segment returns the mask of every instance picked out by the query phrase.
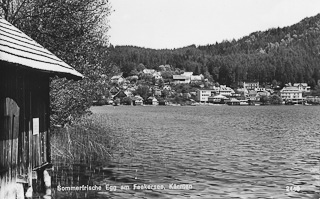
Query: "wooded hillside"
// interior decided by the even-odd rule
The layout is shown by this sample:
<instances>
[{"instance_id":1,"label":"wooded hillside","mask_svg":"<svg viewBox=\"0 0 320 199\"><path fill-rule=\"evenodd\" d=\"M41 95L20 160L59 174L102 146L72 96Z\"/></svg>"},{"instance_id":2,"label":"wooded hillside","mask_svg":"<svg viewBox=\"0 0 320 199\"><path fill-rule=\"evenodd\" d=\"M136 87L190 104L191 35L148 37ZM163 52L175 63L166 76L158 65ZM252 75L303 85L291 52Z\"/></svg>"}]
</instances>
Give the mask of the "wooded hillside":
<instances>
[{"instance_id":1,"label":"wooded hillside","mask_svg":"<svg viewBox=\"0 0 320 199\"><path fill-rule=\"evenodd\" d=\"M270 83L275 80L281 85L291 82L305 82L314 87L320 78L320 13L316 16L304 19L300 22L289 27L279 28L273 28L266 31L258 31L253 33L238 40L225 41L205 46L197 46L193 45L183 48L168 50L170 49L157 50L131 46L110 46L110 61L117 65L126 76L141 63L148 68L158 69L160 65L168 64L174 67L187 71L191 71L197 74L205 74L206 77L211 76L217 82L231 86L243 81L258 81L261 83Z\"/></svg>"}]
</instances>

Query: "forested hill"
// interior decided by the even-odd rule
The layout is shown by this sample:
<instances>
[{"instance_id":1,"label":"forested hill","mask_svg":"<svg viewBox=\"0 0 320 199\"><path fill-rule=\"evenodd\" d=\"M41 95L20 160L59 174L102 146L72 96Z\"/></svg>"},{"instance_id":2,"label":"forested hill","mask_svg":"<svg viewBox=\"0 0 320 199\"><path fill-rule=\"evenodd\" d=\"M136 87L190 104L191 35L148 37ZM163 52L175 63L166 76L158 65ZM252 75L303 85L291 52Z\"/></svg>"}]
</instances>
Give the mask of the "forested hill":
<instances>
[{"instance_id":1,"label":"forested hill","mask_svg":"<svg viewBox=\"0 0 320 199\"><path fill-rule=\"evenodd\" d=\"M182 48L170 50L166 49L158 50L129 46L110 46L110 57L112 62L120 67L125 77L141 63L147 67L157 69L161 65L168 64L174 67L187 71L191 71L197 74L201 73L217 82L231 86L236 84L241 81L258 81L263 84L271 82L275 80L279 83L283 84L291 82L308 82L313 88L320 77L320 13L316 16L304 19L300 22L289 27L279 28L273 28L266 31L258 31L253 33L238 40L232 40L205 46L198 46L193 45Z\"/></svg>"}]
</instances>

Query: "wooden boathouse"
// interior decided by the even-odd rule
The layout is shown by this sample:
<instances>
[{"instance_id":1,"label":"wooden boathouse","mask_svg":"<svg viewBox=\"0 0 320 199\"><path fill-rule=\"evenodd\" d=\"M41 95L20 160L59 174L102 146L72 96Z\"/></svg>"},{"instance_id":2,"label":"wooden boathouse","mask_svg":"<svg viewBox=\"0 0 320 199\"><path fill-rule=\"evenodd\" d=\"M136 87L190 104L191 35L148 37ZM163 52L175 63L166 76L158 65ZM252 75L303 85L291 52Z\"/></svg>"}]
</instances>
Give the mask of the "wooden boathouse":
<instances>
[{"instance_id":1,"label":"wooden boathouse","mask_svg":"<svg viewBox=\"0 0 320 199\"><path fill-rule=\"evenodd\" d=\"M38 171L43 171L47 166L51 164L50 154L49 105L49 78L55 76L64 77L77 80L83 78L82 75L29 37L0 16L0 187L12 182L28 183L30 187L32 176L32 172Z\"/></svg>"}]
</instances>

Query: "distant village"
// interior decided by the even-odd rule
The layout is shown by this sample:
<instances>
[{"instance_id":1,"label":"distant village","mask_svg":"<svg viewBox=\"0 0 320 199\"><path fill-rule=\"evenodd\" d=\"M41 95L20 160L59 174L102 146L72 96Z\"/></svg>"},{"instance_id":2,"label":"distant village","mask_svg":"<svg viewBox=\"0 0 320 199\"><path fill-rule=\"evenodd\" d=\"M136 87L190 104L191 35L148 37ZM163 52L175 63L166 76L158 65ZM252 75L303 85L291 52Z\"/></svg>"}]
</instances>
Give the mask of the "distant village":
<instances>
[{"instance_id":1,"label":"distant village","mask_svg":"<svg viewBox=\"0 0 320 199\"><path fill-rule=\"evenodd\" d=\"M202 74L196 75L192 72L178 71L180 72L172 71L170 65L159 65L160 71L145 68L133 75L124 78L121 73L105 80L106 88L104 88L99 98L93 101L93 105L184 105L210 105L217 104L240 105L262 105L277 104L296 105L300 104L307 105L315 105L320 104L320 96L310 96L311 89L307 83L289 83L282 87L274 83L260 85L259 82L239 82L237 88L231 88L225 85L221 85L217 82L214 82L207 79ZM320 80L318 84L320 87Z\"/></svg>"}]
</instances>

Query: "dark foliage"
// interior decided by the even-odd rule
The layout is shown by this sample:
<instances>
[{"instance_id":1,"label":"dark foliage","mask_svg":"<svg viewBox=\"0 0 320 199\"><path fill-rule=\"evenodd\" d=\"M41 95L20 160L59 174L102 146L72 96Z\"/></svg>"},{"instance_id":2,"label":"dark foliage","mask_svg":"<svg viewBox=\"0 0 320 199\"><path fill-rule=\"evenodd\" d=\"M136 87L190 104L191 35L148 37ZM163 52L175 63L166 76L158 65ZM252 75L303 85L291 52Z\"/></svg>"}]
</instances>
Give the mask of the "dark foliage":
<instances>
[{"instance_id":1,"label":"dark foliage","mask_svg":"<svg viewBox=\"0 0 320 199\"><path fill-rule=\"evenodd\" d=\"M160 64L163 71L164 65L170 65L174 68L184 71L191 71L195 74L202 74L210 80L231 86L232 84L236 85L242 81L258 81L261 83L275 83L282 86L286 83L305 82L314 87L320 78L320 13L319 15L305 19L293 26L281 28L273 28L263 32L259 31L253 33L238 40L227 41L205 46L198 46L192 45L187 47L171 50L167 49L159 50L149 49L131 46L121 46L111 47L110 56L111 61L120 67L122 71L128 71L142 63L146 68L159 69ZM165 72L165 78L170 78L173 72Z\"/></svg>"},{"instance_id":2,"label":"dark foliage","mask_svg":"<svg viewBox=\"0 0 320 199\"><path fill-rule=\"evenodd\" d=\"M56 78L51 81L51 124L56 124L63 125L67 123L72 123L74 119L86 113L93 100L104 94L104 85L108 76L102 74L108 74L118 70L116 66L111 65L108 59L108 41L106 33L109 27L107 23L107 18L110 13L110 7L107 0L94 0L78 1L62 0L58 1L48 0L2 0L0 3L0 15L10 22L53 53L80 72L86 77L82 81L77 82Z\"/></svg>"}]
</instances>

